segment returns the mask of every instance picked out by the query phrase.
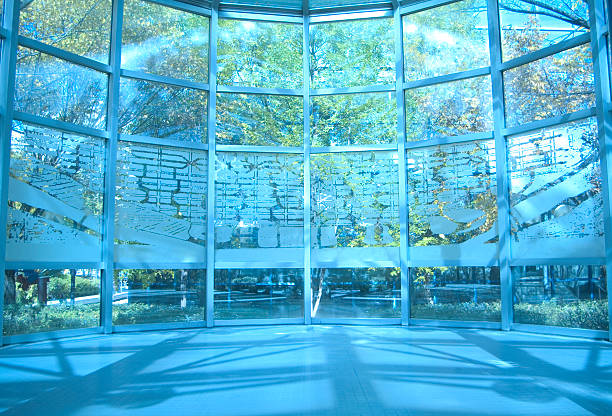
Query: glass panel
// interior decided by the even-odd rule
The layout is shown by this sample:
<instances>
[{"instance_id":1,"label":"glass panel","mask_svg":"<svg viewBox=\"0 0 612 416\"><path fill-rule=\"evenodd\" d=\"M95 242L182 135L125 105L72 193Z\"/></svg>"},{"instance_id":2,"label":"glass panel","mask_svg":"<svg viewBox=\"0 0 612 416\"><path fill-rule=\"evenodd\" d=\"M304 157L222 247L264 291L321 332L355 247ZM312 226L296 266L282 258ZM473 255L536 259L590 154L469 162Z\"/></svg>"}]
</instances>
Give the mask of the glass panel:
<instances>
[{"instance_id":1,"label":"glass panel","mask_svg":"<svg viewBox=\"0 0 612 416\"><path fill-rule=\"evenodd\" d=\"M34 1L21 1L19 34L68 51L80 55L107 63L109 58L112 6L112 0L81 1L69 0L32 0Z\"/></svg>"},{"instance_id":2,"label":"glass panel","mask_svg":"<svg viewBox=\"0 0 612 416\"><path fill-rule=\"evenodd\" d=\"M303 269L280 269L227 269L215 270L215 306L214 315L215 319L267 319L290 318L302 318L304 313L303 288Z\"/></svg>"},{"instance_id":3,"label":"glass panel","mask_svg":"<svg viewBox=\"0 0 612 416\"><path fill-rule=\"evenodd\" d=\"M203 151L185 150L159 146L120 142L117 157L115 237L115 261L132 262L205 262L208 153Z\"/></svg>"},{"instance_id":4,"label":"glass panel","mask_svg":"<svg viewBox=\"0 0 612 416\"><path fill-rule=\"evenodd\" d=\"M495 156L494 140L462 143L410 150L406 152L407 176L407 198L409 209L409 244L412 248L410 257L423 258L463 258L475 253L483 259L496 257L497 227ZM424 247L417 250L413 247Z\"/></svg>"},{"instance_id":5,"label":"glass panel","mask_svg":"<svg viewBox=\"0 0 612 416\"><path fill-rule=\"evenodd\" d=\"M590 28L588 1L574 1L552 0L544 1L522 0L500 0L499 4L502 41L503 60L515 58L588 32Z\"/></svg>"},{"instance_id":6,"label":"glass panel","mask_svg":"<svg viewBox=\"0 0 612 416\"><path fill-rule=\"evenodd\" d=\"M512 250L514 258L604 257L603 202L596 119L589 119L508 138L508 155L510 191Z\"/></svg>"},{"instance_id":7,"label":"glass panel","mask_svg":"<svg viewBox=\"0 0 612 416\"><path fill-rule=\"evenodd\" d=\"M424 319L470 321L488 321L497 322L501 321L500 276L498 267L418 267L410 269L411 293L411 318Z\"/></svg>"},{"instance_id":8,"label":"glass panel","mask_svg":"<svg viewBox=\"0 0 612 416\"><path fill-rule=\"evenodd\" d=\"M15 98L14 106L16 110L67 122L100 129L106 129L106 110L108 79L107 75L33 50L19 47L18 52L16 75Z\"/></svg>"},{"instance_id":9,"label":"glass panel","mask_svg":"<svg viewBox=\"0 0 612 416\"><path fill-rule=\"evenodd\" d=\"M313 295L312 318L401 318L401 281L399 268L320 268L312 270L311 284Z\"/></svg>"},{"instance_id":10,"label":"glass panel","mask_svg":"<svg viewBox=\"0 0 612 416\"><path fill-rule=\"evenodd\" d=\"M489 62L487 10L487 0L466 0L404 16L403 23L404 56L405 76L406 81L412 81L488 66Z\"/></svg>"},{"instance_id":11,"label":"glass panel","mask_svg":"<svg viewBox=\"0 0 612 416\"><path fill-rule=\"evenodd\" d=\"M71 329L96 327L100 325L100 274L99 270L83 269L35 269L33 270L5 270L4 282L3 335L8 336Z\"/></svg>"},{"instance_id":12,"label":"glass panel","mask_svg":"<svg viewBox=\"0 0 612 416\"><path fill-rule=\"evenodd\" d=\"M101 258L101 243L104 185L105 145L103 140L61 132L45 128L31 126L14 121L11 139L11 153L8 204L6 255L7 261L65 262L99 262Z\"/></svg>"},{"instance_id":13,"label":"glass panel","mask_svg":"<svg viewBox=\"0 0 612 416\"><path fill-rule=\"evenodd\" d=\"M311 88L319 88L346 87L368 85L391 84L395 82L395 69L393 19L382 19L361 20L315 24L310 26L310 58Z\"/></svg>"},{"instance_id":14,"label":"glass panel","mask_svg":"<svg viewBox=\"0 0 612 416\"><path fill-rule=\"evenodd\" d=\"M406 124L406 136L408 141L427 140L447 136L455 136L464 134L489 131L493 128L491 81L489 76L484 76L413 89L405 90Z\"/></svg>"},{"instance_id":15,"label":"glass panel","mask_svg":"<svg viewBox=\"0 0 612 416\"><path fill-rule=\"evenodd\" d=\"M217 249L296 247L303 247L303 155L240 153L223 153L217 153L216 182L215 239Z\"/></svg>"},{"instance_id":16,"label":"glass panel","mask_svg":"<svg viewBox=\"0 0 612 416\"><path fill-rule=\"evenodd\" d=\"M558 265L541 265L539 266L528 266L512 267L514 310L514 322L520 323L590 329L601 330L608 330L609 323L608 316L608 302L605 266L579 265L564 266Z\"/></svg>"},{"instance_id":17,"label":"glass panel","mask_svg":"<svg viewBox=\"0 0 612 416\"><path fill-rule=\"evenodd\" d=\"M125 269L123 270L115 270L112 319L113 325L148 324L155 323L204 321L206 314L206 294L205 290L206 270L189 270L185 269L165 270L137 269Z\"/></svg>"},{"instance_id":18,"label":"glass panel","mask_svg":"<svg viewBox=\"0 0 612 416\"><path fill-rule=\"evenodd\" d=\"M125 69L141 71L161 75L203 82L208 82L209 21L208 17L182 11L150 2L135 0L125 0L123 24L121 58L121 66Z\"/></svg>"},{"instance_id":19,"label":"glass panel","mask_svg":"<svg viewBox=\"0 0 612 416\"><path fill-rule=\"evenodd\" d=\"M231 145L260 145L303 146L303 97L232 94L217 94L217 125L216 138L218 144Z\"/></svg>"},{"instance_id":20,"label":"glass panel","mask_svg":"<svg viewBox=\"0 0 612 416\"><path fill-rule=\"evenodd\" d=\"M233 85L272 88L300 88L302 84L303 73L302 66L302 26L294 24L282 24L276 23L219 19L218 69L218 85Z\"/></svg>"},{"instance_id":21,"label":"glass panel","mask_svg":"<svg viewBox=\"0 0 612 416\"><path fill-rule=\"evenodd\" d=\"M172 86L158 83L122 78L120 88L120 98L119 119L120 133L146 136L192 142L207 142L207 106L208 92L199 90Z\"/></svg>"},{"instance_id":22,"label":"glass panel","mask_svg":"<svg viewBox=\"0 0 612 416\"><path fill-rule=\"evenodd\" d=\"M594 81L590 44L586 44L504 72L504 94L506 109L506 120L509 127L537 120L558 116L577 111L590 108L595 106Z\"/></svg>"},{"instance_id":23,"label":"glass panel","mask_svg":"<svg viewBox=\"0 0 612 416\"><path fill-rule=\"evenodd\" d=\"M339 247L368 247L399 246L398 181L398 161L397 152L354 152L350 153L315 154L311 156L311 200L312 248Z\"/></svg>"},{"instance_id":24,"label":"glass panel","mask_svg":"<svg viewBox=\"0 0 612 416\"><path fill-rule=\"evenodd\" d=\"M312 146L357 145L395 143L397 135L397 111L395 93L372 93L368 94L355 94L311 97L311 124Z\"/></svg>"}]
</instances>

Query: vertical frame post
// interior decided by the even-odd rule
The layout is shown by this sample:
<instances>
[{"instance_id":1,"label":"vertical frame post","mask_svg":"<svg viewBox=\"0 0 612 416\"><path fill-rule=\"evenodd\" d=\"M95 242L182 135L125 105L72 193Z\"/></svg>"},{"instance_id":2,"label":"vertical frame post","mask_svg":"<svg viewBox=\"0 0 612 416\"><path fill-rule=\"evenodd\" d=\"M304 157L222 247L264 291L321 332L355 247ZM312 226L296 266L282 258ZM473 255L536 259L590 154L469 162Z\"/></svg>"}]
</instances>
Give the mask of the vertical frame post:
<instances>
[{"instance_id":1,"label":"vertical frame post","mask_svg":"<svg viewBox=\"0 0 612 416\"><path fill-rule=\"evenodd\" d=\"M312 322L311 258L311 186L310 163L310 53L309 48L310 40L309 27L310 23L309 10L309 4L308 0L304 0L303 5L303 115L303 135L304 159L304 236L304 324L309 326Z\"/></svg>"},{"instance_id":2,"label":"vertical frame post","mask_svg":"<svg viewBox=\"0 0 612 416\"><path fill-rule=\"evenodd\" d=\"M216 152L216 104L217 82L217 50L218 28L218 17L219 1L215 0L212 5L211 15L209 25L209 73L208 80L209 84L208 111L208 136L207 140L208 146L207 205L207 233L206 256L206 314L205 318L207 327L214 327L214 287L215 265L215 230L214 226L215 220L215 174Z\"/></svg>"},{"instance_id":3,"label":"vertical frame post","mask_svg":"<svg viewBox=\"0 0 612 416\"><path fill-rule=\"evenodd\" d=\"M404 68L403 47L402 18L399 5L394 5L394 20L396 75L397 130L398 154L399 206L400 240L400 261L401 283L401 319L402 325L408 325L410 320L409 262L408 230L408 222L407 181L405 143L405 97L403 88L404 82Z\"/></svg>"},{"instance_id":4,"label":"vertical frame post","mask_svg":"<svg viewBox=\"0 0 612 416\"><path fill-rule=\"evenodd\" d=\"M10 164L10 154L14 95L16 68L17 40L19 24L19 0L4 0L4 14L2 20L2 25L7 36L2 42L0 73L0 141L2 153L0 157L0 224L6 224L8 211L8 184ZM5 227L0 233L0 346L2 345L5 279L6 259L6 231Z\"/></svg>"},{"instance_id":5,"label":"vertical frame post","mask_svg":"<svg viewBox=\"0 0 612 416\"><path fill-rule=\"evenodd\" d=\"M612 123L610 81L610 63L608 59L606 34L609 34L610 26L607 27L608 33L603 29L607 26L606 21L604 0L593 0L590 5L591 44L595 79L596 104L600 153L600 161L602 180L602 188L604 208L604 216L605 259L608 296L608 314L609 328L608 339L612 341L612 327L609 322L612 316L612 302L610 302L610 289L612 285L612 207L610 199L612 192L612 173L610 169L612 162Z\"/></svg>"},{"instance_id":6,"label":"vertical frame post","mask_svg":"<svg viewBox=\"0 0 612 416\"><path fill-rule=\"evenodd\" d=\"M509 220L510 212L506 141L502 131L505 126L505 115L502 65L501 35L498 4L498 0L487 0L487 12L489 43L493 104L494 132L496 163L497 206L498 212L498 233L499 237L498 256L501 290L501 328L506 331L510 330L513 320L513 308L512 285L510 263L510 235Z\"/></svg>"},{"instance_id":7,"label":"vertical frame post","mask_svg":"<svg viewBox=\"0 0 612 416\"><path fill-rule=\"evenodd\" d=\"M116 166L118 143L118 121L121 54L123 16L123 8L124 0L114 0L112 6L111 42L110 49L110 58L111 74L109 75L107 117L107 128L109 135L106 145L105 183L102 258L103 266L101 284L101 325L107 334L112 332L112 311L114 264L114 232L116 180Z\"/></svg>"}]
</instances>

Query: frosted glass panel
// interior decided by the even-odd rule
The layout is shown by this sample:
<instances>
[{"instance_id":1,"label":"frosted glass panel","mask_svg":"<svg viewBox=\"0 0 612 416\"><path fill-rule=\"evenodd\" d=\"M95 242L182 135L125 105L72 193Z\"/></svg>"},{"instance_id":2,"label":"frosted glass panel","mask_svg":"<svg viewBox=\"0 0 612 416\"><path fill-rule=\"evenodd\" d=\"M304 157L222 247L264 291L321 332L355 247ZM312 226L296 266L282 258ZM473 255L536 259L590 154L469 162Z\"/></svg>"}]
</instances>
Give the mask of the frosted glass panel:
<instances>
[{"instance_id":1,"label":"frosted glass panel","mask_svg":"<svg viewBox=\"0 0 612 416\"><path fill-rule=\"evenodd\" d=\"M508 141L508 153L511 213L512 253L514 258L538 258L593 257L604 256L603 206L596 120L591 119L545 129L533 133L510 137Z\"/></svg>"},{"instance_id":2,"label":"frosted glass panel","mask_svg":"<svg viewBox=\"0 0 612 416\"><path fill-rule=\"evenodd\" d=\"M217 153L215 239L217 248L281 248L303 247L303 155L242 153Z\"/></svg>"},{"instance_id":3,"label":"frosted glass panel","mask_svg":"<svg viewBox=\"0 0 612 416\"><path fill-rule=\"evenodd\" d=\"M117 157L115 238L115 260L125 262L205 262L207 187L207 176L208 156L206 152L124 142L120 142Z\"/></svg>"},{"instance_id":4,"label":"frosted glass panel","mask_svg":"<svg viewBox=\"0 0 612 416\"><path fill-rule=\"evenodd\" d=\"M430 259L443 258L447 259L478 258L486 264L496 255L497 225L495 158L494 141L485 141L438 146L407 151L407 197L409 208L409 240L411 259Z\"/></svg>"},{"instance_id":5,"label":"frosted glass panel","mask_svg":"<svg viewBox=\"0 0 612 416\"><path fill-rule=\"evenodd\" d=\"M104 140L64 133L55 130L27 125L20 122L14 122L11 140L11 157L8 199L9 203L7 226L7 261L61 262L66 261L97 262L101 260L101 243L104 178Z\"/></svg>"},{"instance_id":6,"label":"frosted glass panel","mask_svg":"<svg viewBox=\"0 0 612 416\"><path fill-rule=\"evenodd\" d=\"M399 246L398 187L398 161L396 152L361 152L349 153L316 154L311 156L311 207L312 235L311 239L313 248L395 246Z\"/></svg>"}]
</instances>

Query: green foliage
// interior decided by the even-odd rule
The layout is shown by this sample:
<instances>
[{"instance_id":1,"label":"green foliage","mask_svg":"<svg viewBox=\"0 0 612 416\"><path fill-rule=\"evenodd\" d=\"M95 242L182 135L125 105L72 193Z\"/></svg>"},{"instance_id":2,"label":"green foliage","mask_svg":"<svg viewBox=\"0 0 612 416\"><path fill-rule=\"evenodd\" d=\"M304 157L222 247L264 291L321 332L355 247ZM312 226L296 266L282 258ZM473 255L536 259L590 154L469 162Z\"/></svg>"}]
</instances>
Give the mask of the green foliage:
<instances>
[{"instance_id":1,"label":"green foliage","mask_svg":"<svg viewBox=\"0 0 612 416\"><path fill-rule=\"evenodd\" d=\"M138 303L120 304L113 305L113 325L141 324L152 323L201 321L205 319L205 311L203 308L194 306L181 307L177 305L153 304Z\"/></svg>"},{"instance_id":2,"label":"green foliage","mask_svg":"<svg viewBox=\"0 0 612 416\"><path fill-rule=\"evenodd\" d=\"M48 280L48 295L50 300L66 300L70 299L70 292L71 282L70 275L66 277L54 277ZM88 279L80 277L75 277L75 285L74 298L79 297L96 295L100 295L100 281L96 279Z\"/></svg>"},{"instance_id":3,"label":"green foliage","mask_svg":"<svg viewBox=\"0 0 612 416\"><path fill-rule=\"evenodd\" d=\"M19 305L4 305L4 314L3 335L9 335L26 334L30 333L93 327L99 326L99 303L94 304L71 306L65 304L43 308L39 306Z\"/></svg>"},{"instance_id":4,"label":"green foliage","mask_svg":"<svg viewBox=\"0 0 612 416\"><path fill-rule=\"evenodd\" d=\"M604 300L582 301L570 303L543 302L538 304L521 303L514 305L514 320L521 323L578 328L601 330L608 330L608 300Z\"/></svg>"},{"instance_id":5,"label":"green foliage","mask_svg":"<svg viewBox=\"0 0 612 416\"><path fill-rule=\"evenodd\" d=\"M420 319L452 320L465 321L484 321L499 322L501 319L501 302L484 302L480 303L468 302L462 303L419 304L411 306L411 318Z\"/></svg>"}]
</instances>

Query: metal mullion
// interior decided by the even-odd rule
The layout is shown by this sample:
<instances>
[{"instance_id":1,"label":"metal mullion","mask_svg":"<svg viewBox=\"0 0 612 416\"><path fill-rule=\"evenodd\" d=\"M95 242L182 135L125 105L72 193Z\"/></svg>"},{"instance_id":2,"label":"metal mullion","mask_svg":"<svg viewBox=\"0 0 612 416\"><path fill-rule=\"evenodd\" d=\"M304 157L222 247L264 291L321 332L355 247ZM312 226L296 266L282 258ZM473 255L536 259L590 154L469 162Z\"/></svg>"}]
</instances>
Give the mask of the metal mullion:
<instances>
[{"instance_id":1,"label":"metal mullion","mask_svg":"<svg viewBox=\"0 0 612 416\"><path fill-rule=\"evenodd\" d=\"M2 149L2 153L0 157L0 224L6 224L8 211L8 188L9 178L13 104L16 72L17 36L19 17L19 0L5 0L1 26L5 29L6 39L2 41L2 46L0 68L0 112L0 142ZM3 329L4 300L6 261L6 232L1 232L0 238L0 347L4 344Z\"/></svg>"},{"instance_id":2,"label":"metal mullion","mask_svg":"<svg viewBox=\"0 0 612 416\"><path fill-rule=\"evenodd\" d=\"M201 7L188 3L179 1L167 0L144 0L144 1L168 7L182 11L200 15L207 17L211 17L211 12L209 9Z\"/></svg>"},{"instance_id":3,"label":"metal mullion","mask_svg":"<svg viewBox=\"0 0 612 416\"><path fill-rule=\"evenodd\" d=\"M0 27L0 39L6 39L8 37L9 31L4 28L5 27ZM0 12L1 14L1 9Z\"/></svg>"},{"instance_id":4,"label":"metal mullion","mask_svg":"<svg viewBox=\"0 0 612 416\"><path fill-rule=\"evenodd\" d=\"M502 129L502 134L505 136L510 136L527 133L558 125L581 120L594 116L598 113L596 108L591 108L587 109L581 110L575 112L541 120L538 120L517 126Z\"/></svg>"},{"instance_id":5,"label":"metal mullion","mask_svg":"<svg viewBox=\"0 0 612 416\"><path fill-rule=\"evenodd\" d=\"M383 151L395 151L399 148L397 144L374 144L372 145L348 145L320 147L312 147L310 153L313 154L339 153L354 152L360 152Z\"/></svg>"},{"instance_id":6,"label":"metal mullion","mask_svg":"<svg viewBox=\"0 0 612 416\"><path fill-rule=\"evenodd\" d=\"M564 51L590 42L591 38L591 33L585 33L575 37L530 53L504 62L503 61L499 67L503 72L547 57Z\"/></svg>"},{"instance_id":7,"label":"metal mullion","mask_svg":"<svg viewBox=\"0 0 612 416\"><path fill-rule=\"evenodd\" d=\"M219 0L213 1L209 27L209 75L208 80L210 88L210 92L208 102L208 162L207 185L207 201L206 270L206 312L205 319L207 327L213 327L214 323L214 286L215 264L215 231L214 227L215 217L215 174L216 152L216 107L217 85L217 50L218 28Z\"/></svg>"},{"instance_id":8,"label":"metal mullion","mask_svg":"<svg viewBox=\"0 0 612 416\"><path fill-rule=\"evenodd\" d=\"M403 89L405 90L425 87L429 86L474 78L489 75L492 69L488 66L470 70L468 70L455 73L438 76L425 79L407 82L403 84Z\"/></svg>"},{"instance_id":9,"label":"metal mullion","mask_svg":"<svg viewBox=\"0 0 612 416\"><path fill-rule=\"evenodd\" d=\"M170 147L174 148L195 150L206 151L208 150L208 145L203 143L180 141L178 140L171 140L139 135L119 134L118 136L118 140L124 142L147 144L158 146Z\"/></svg>"},{"instance_id":10,"label":"metal mullion","mask_svg":"<svg viewBox=\"0 0 612 416\"><path fill-rule=\"evenodd\" d=\"M181 87L206 91L209 91L209 84L200 82L159 75L144 72L121 69L121 77L137 80L141 80Z\"/></svg>"},{"instance_id":11,"label":"metal mullion","mask_svg":"<svg viewBox=\"0 0 612 416\"><path fill-rule=\"evenodd\" d=\"M447 136L426 140L410 141L405 144L407 149L415 149L424 148L442 145L456 144L468 142L471 142L494 139L494 134L491 130L487 132L475 133L471 133L455 136Z\"/></svg>"},{"instance_id":12,"label":"metal mullion","mask_svg":"<svg viewBox=\"0 0 612 416\"><path fill-rule=\"evenodd\" d=\"M75 124L23 112L17 111L13 111L13 119L27 123L60 131L70 134L85 135L102 139L107 139L111 136L108 131L100 130Z\"/></svg>"},{"instance_id":13,"label":"metal mullion","mask_svg":"<svg viewBox=\"0 0 612 416\"><path fill-rule=\"evenodd\" d=\"M22 36L18 36L18 40L19 46L25 47L60 59L71 63L91 69L108 74L112 71L111 66L95 60L46 44L39 41Z\"/></svg>"},{"instance_id":14,"label":"metal mullion","mask_svg":"<svg viewBox=\"0 0 612 416\"><path fill-rule=\"evenodd\" d=\"M593 58L593 66L595 78L596 103L600 152L600 161L604 210L604 237L606 253L607 287L612 287L612 203L611 199L612 193L612 114L605 110L605 104L611 102L610 79L610 64L607 51L606 38L600 27L606 24L604 17L604 3L600 0L594 0L589 8L591 27L595 29L591 31L591 42ZM608 317L609 323L612 316L612 304L608 297ZM612 341L612 325L609 324L608 339Z\"/></svg>"},{"instance_id":15,"label":"metal mullion","mask_svg":"<svg viewBox=\"0 0 612 416\"><path fill-rule=\"evenodd\" d=\"M402 16L407 14L411 14L428 10L434 8L450 4L457 2L462 0L428 0L420 2L416 2L415 4L400 6L400 15Z\"/></svg>"},{"instance_id":16,"label":"metal mullion","mask_svg":"<svg viewBox=\"0 0 612 416\"><path fill-rule=\"evenodd\" d=\"M502 307L501 326L502 330L510 330L513 319L512 286L510 264L511 253L510 248L510 212L506 141L503 132L505 125L504 90L503 85L501 42L501 35L498 4L498 0L487 0L487 11L491 73L493 105L496 170L496 200L498 212L497 220L499 237L498 242L498 249Z\"/></svg>"},{"instance_id":17,"label":"metal mullion","mask_svg":"<svg viewBox=\"0 0 612 416\"><path fill-rule=\"evenodd\" d=\"M356 10L354 6L314 10L310 10L311 16L310 23L314 24L327 23L382 18L388 18L393 17L392 7L390 3L385 3L384 7L374 8L370 5L362 10Z\"/></svg>"},{"instance_id":18,"label":"metal mullion","mask_svg":"<svg viewBox=\"0 0 612 416\"><path fill-rule=\"evenodd\" d=\"M217 93L231 93L240 94L263 95L295 96L299 97L303 95L303 91L299 89L271 88L250 87L244 86L228 86L221 85L217 86Z\"/></svg>"},{"instance_id":19,"label":"metal mullion","mask_svg":"<svg viewBox=\"0 0 612 416\"><path fill-rule=\"evenodd\" d=\"M310 96L319 96L340 95L361 94L374 93L395 92L397 88L393 85L378 85L374 86L345 87L341 88L328 88L314 89L310 91Z\"/></svg>"},{"instance_id":20,"label":"metal mullion","mask_svg":"<svg viewBox=\"0 0 612 416\"><path fill-rule=\"evenodd\" d=\"M216 152L231 152L254 153L274 153L297 154L303 154L303 147L276 147L272 146L238 145L216 145Z\"/></svg>"},{"instance_id":21,"label":"metal mullion","mask_svg":"<svg viewBox=\"0 0 612 416\"><path fill-rule=\"evenodd\" d=\"M110 137L106 144L105 182L102 257L104 268L102 272L101 287L101 323L105 333L111 333L113 329L112 324L112 312L114 265L114 237L116 164L118 144L118 124L120 76L123 15L124 0L113 0L112 7L111 41L110 48L110 65L112 69L109 80L107 116L107 126Z\"/></svg>"},{"instance_id":22,"label":"metal mullion","mask_svg":"<svg viewBox=\"0 0 612 416\"><path fill-rule=\"evenodd\" d=\"M312 324L311 256L311 188L310 165L310 154L311 150L310 141L310 50L309 45L310 39L309 28L310 24L309 7L309 0L304 0L303 3L303 109L303 130L304 162L303 166L304 172L304 204L303 219L304 229L303 233L304 243L304 324L308 325Z\"/></svg>"},{"instance_id":23,"label":"metal mullion","mask_svg":"<svg viewBox=\"0 0 612 416\"><path fill-rule=\"evenodd\" d=\"M299 24L299 25L303 24L303 18L299 16L285 15L268 15L256 13L243 12L235 11L219 11L219 19L245 20L249 21L266 22L276 23Z\"/></svg>"}]
</instances>

